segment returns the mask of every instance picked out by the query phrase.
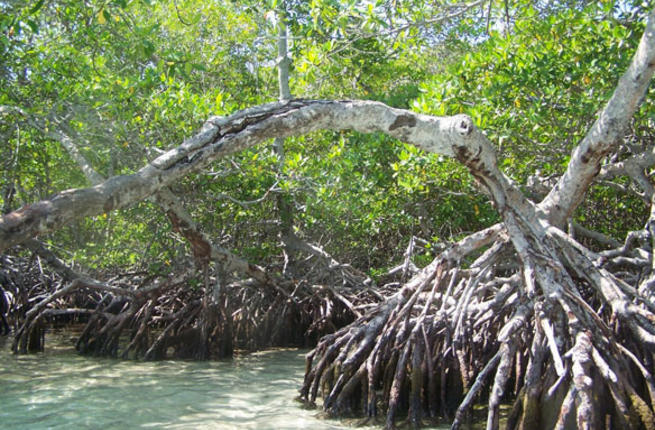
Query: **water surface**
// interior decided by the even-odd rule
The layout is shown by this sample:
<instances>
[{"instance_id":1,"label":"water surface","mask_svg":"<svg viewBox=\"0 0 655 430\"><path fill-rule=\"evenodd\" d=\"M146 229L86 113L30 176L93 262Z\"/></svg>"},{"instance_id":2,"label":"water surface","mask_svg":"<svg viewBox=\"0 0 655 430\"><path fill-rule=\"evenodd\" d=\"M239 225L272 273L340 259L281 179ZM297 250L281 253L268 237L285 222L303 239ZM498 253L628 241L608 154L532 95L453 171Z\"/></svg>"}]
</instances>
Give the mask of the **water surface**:
<instances>
[{"instance_id":1,"label":"water surface","mask_svg":"<svg viewBox=\"0 0 655 430\"><path fill-rule=\"evenodd\" d=\"M129 428L186 429L351 429L340 421L318 419L316 410L305 410L294 399L303 380L305 350L277 350L241 356L231 361L211 362L168 361L152 362L123 361L79 356L70 348L47 349L45 353L25 356L14 356L8 352L9 340L2 339L0 348L0 428L7 429L124 429Z\"/></svg>"},{"instance_id":2,"label":"water surface","mask_svg":"<svg viewBox=\"0 0 655 430\"><path fill-rule=\"evenodd\" d=\"M207 362L173 361L144 362L94 358L77 355L70 341L61 336L47 340L45 353L17 356L9 352L10 339L0 337L0 428L5 429L195 429L258 429L309 429L316 430L339 429L355 430L345 422L317 418L317 410L305 410L295 401L304 376L304 356L307 351L295 350L275 350L240 356L231 361ZM371 430L381 427L356 427Z\"/></svg>"}]
</instances>

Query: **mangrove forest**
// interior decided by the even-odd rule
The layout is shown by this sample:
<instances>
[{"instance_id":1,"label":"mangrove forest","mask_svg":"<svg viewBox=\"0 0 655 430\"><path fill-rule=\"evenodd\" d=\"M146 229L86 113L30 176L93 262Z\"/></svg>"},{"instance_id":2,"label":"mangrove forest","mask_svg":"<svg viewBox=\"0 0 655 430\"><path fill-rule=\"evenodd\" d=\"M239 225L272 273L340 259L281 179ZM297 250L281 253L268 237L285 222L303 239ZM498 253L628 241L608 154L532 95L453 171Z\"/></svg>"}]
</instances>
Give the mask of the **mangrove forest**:
<instances>
[{"instance_id":1,"label":"mangrove forest","mask_svg":"<svg viewBox=\"0 0 655 430\"><path fill-rule=\"evenodd\" d=\"M75 327L74 347L80 355L146 363L167 360L210 361L277 348L306 348L304 380L297 386L297 405L331 417L353 417L380 428L419 427L445 423L452 428L523 429L655 429L655 96L650 82L655 68L655 10L645 1L407 0L85 0L11 0L0 3L0 329L16 357L45 350L53 327Z\"/></svg>"}]
</instances>

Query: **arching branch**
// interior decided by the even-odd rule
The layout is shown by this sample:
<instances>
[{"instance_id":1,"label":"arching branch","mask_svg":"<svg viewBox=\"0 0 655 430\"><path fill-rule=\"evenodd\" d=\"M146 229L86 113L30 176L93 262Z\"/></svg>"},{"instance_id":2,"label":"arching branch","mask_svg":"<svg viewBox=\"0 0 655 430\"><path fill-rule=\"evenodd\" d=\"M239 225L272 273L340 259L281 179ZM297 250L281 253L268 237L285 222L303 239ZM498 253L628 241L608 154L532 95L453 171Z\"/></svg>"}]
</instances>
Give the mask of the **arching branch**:
<instances>
[{"instance_id":1,"label":"arching branch","mask_svg":"<svg viewBox=\"0 0 655 430\"><path fill-rule=\"evenodd\" d=\"M133 174L113 177L93 187L63 191L49 199L23 207L0 218L0 251L38 235L54 230L75 220L123 208L151 196L163 187L190 173L200 170L215 160L255 145L273 137L285 137L305 134L319 129L342 130L354 130L362 132L382 132L428 151L456 157L464 161L469 156L472 167L497 172L493 151L484 136L474 127L470 118L462 115L451 117L432 117L389 107L381 103L366 101L343 101L293 100L286 102L273 103L244 110L225 118L217 117L210 119L198 134L188 139L178 147L167 152Z\"/></svg>"}]
</instances>

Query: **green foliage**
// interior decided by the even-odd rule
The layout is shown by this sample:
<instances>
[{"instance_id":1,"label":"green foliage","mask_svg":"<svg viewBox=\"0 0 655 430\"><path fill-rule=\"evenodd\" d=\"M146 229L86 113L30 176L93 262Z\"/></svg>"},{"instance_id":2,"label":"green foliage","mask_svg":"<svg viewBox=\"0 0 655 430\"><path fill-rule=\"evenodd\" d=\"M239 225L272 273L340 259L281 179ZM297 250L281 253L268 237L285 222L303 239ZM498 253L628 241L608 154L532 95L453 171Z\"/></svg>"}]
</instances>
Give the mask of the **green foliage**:
<instances>
[{"instance_id":1,"label":"green foliage","mask_svg":"<svg viewBox=\"0 0 655 430\"><path fill-rule=\"evenodd\" d=\"M0 131L6 144L0 145L0 206L10 210L68 188L89 185L80 170L49 131L66 131L98 172L105 177L129 173L193 133L209 115L223 115L277 98L274 10L288 21L291 34L292 93L298 97L365 98L436 115L468 113L498 146L503 169L521 184L538 170L541 176L561 174L571 149L578 142L613 89L638 40L642 7L624 2L556 2L516 2L506 16L505 2L493 3L489 20L480 18L478 8L443 18L449 2L300 0L209 2L182 0L175 2L122 0L37 2L5 2L0 7L0 105L21 108L28 116L13 113L0 117ZM380 135L348 133L316 133L286 141L284 163L278 176L278 158L268 143L213 164L207 171L188 177L173 187L204 231L219 243L255 262L278 262L280 218L273 198L281 192L293 208L299 236L324 245L335 257L378 273L399 260L412 234L434 243L455 238L498 221L498 216L464 168L453 161L425 154ZM48 240L69 258L87 267L101 269L139 265L156 272L168 272L188 250L158 207L144 203L120 212L90 219L52 234ZM594 189L589 207L581 209L578 219L616 237L643 220L643 204L602 187ZM653 113L651 96L635 122L632 135L638 145L651 138ZM429 245L416 262L428 262L432 251ZM628 215L616 222L614 210ZM42 122L37 128L28 117Z\"/></svg>"},{"instance_id":2,"label":"green foliage","mask_svg":"<svg viewBox=\"0 0 655 430\"><path fill-rule=\"evenodd\" d=\"M468 114L497 146L503 170L520 183L526 183L528 177L536 173L544 177L562 174L567 165L570 152L581 140L593 122L598 111L609 98L620 76L626 69L631 56L625 53L634 51L642 30L641 24L607 17L614 13L614 3L605 2L580 9L568 8L548 16L531 7L521 10L510 35L503 31L492 31L485 40L471 44L469 53L421 86L422 95L412 104L415 109L437 115ZM603 223L602 230L620 237L643 222L644 205L633 197L624 201L635 210L626 223ZM652 112L652 100L647 100L643 112ZM596 220L590 226L597 226L601 217L585 217ZM595 209L603 210L603 205L594 205ZM608 190L598 196L612 192Z\"/></svg>"},{"instance_id":3,"label":"green foliage","mask_svg":"<svg viewBox=\"0 0 655 430\"><path fill-rule=\"evenodd\" d=\"M423 85L423 97L415 102L416 108L438 115L469 114L498 146L500 154L504 155L503 169L522 181L537 168L545 175L560 173L566 166L570 149L578 143L595 118L595 114L609 97L630 58L624 53L633 51L640 34L640 29L634 29L615 21L599 20L593 8L585 11L567 10L544 20L535 10L525 10L523 19L517 22L510 37L496 31L492 32L487 40L477 46L460 61L452 65L444 74L435 76L432 82Z\"/></svg>"}]
</instances>

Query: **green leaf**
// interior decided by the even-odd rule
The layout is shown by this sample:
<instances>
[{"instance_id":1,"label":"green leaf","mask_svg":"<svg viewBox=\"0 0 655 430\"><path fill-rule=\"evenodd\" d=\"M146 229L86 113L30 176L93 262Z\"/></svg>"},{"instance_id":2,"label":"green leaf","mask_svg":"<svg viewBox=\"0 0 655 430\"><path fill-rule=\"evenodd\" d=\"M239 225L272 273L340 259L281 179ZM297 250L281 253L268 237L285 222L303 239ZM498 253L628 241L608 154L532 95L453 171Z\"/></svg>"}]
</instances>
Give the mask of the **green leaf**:
<instances>
[{"instance_id":1,"label":"green leaf","mask_svg":"<svg viewBox=\"0 0 655 430\"><path fill-rule=\"evenodd\" d=\"M38 34L39 30L39 25L34 21L30 19L26 20L27 24L33 32Z\"/></svg>"},{"instance_id":2,"label":"green leaf","mask_svg":"<svg viewBox=\"0 0 655 430\"><path fill-rule=\"evenodd\" d=\"M34 14L41 9L45 1L46 0L40 0L30 9L29 13L30 15Z\"/></svg>"},{"instance_id":3,"label":"green leaf","mask_svg":"<svg viewBox=\"0 0 655 430\"><path fill-rule=\"evenodd\" d=\"M148 40L143 39L141 45L143 51L144 57L148 58L152 56L154 53L156 49L153 43L152 43Z\"/></svg>"}]
</instances>

